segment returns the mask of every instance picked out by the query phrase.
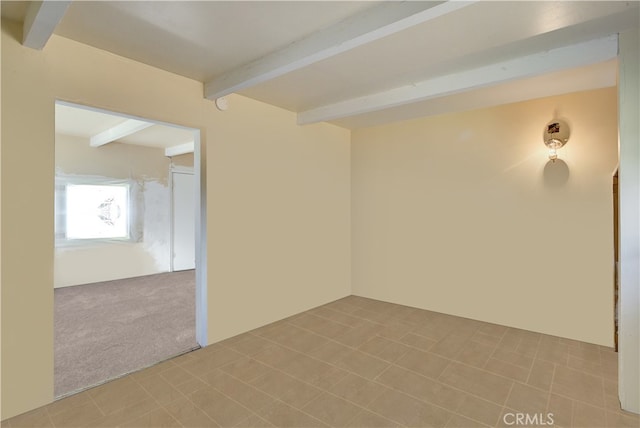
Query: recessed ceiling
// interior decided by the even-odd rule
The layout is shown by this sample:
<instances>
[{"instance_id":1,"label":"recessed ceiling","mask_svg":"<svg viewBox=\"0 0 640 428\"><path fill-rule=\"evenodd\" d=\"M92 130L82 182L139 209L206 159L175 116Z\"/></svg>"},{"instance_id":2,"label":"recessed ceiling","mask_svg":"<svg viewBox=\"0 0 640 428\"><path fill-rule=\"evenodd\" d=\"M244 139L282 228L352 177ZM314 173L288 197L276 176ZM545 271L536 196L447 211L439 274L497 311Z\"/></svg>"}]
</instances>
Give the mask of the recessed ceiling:
<instances>
[{"instance_id":1,"label":"recessed ceiling","mask_svg":"<svg viewBox=\"0 0 640 428\"><path fill-rule=\"evenodd\" d=\"M299 122L328 121L349 129L424 115L429 115L576 91L615 85L613 60L618 52L606 37L640 24L640 2L612 1L568 1L374 2L320 1L280 2L276 1L94 2L73 1L63 13L63 18L55 29L56 34L203 82L207 94L237 93L299 113ZM2 1L2 17L23 21L27 8L24 2ZM380 102L368 109L345 109L344 102L374 97ZM412 87L423 88L429 84L439 86L422 97L406 97ZM398 100L395 88L404 90L405 98ZM464 76L453 84L445 77Z\"/></svg>"}]
</instances>

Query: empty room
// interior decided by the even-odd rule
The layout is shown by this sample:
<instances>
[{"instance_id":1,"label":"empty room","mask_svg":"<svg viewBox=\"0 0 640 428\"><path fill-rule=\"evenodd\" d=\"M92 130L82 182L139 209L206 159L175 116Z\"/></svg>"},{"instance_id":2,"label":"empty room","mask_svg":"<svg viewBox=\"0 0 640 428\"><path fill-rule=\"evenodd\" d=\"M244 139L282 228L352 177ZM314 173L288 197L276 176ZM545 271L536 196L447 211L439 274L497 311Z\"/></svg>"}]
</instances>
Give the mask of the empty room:
<instances>
[{"instance_id":1,"label":"empty room","mask_svg":"<svg viewBox=\"0 0 640 428\"><path fill-rule=\"evenodd\" d=\"M296 2L250 1L159 2L2 1L0 186L1 374L0 419L6 427L435 427L553 426L558 427L637 427L640 422L639 297L640 117L640 6L639 2L583 1ZM65 372L86 382L60 390L60 331L93 351L94 363L66 358ZM162 285L142 292L146 278L175 273L189 272L192 288L186 298L152 298ZM154 347L169 348L160 318L173 328L189 317L188 346L156 356ZM193 198L174 198L175 174L191 173ZM148 134L158 125L188 132L172 141ZM104 375L135 349L146 361ZM183 230L171 217L184 209L192 223ZM73 297L60 308L61 295L89 289L92 296ZM112 302L121 315L96 322ZM194 253L175 259L182 237ZM150 319L144 311L159 306L161 317ZM102 335L114 339L107 345L94 344ZM185 258L194 264L181 272Z\"/></svg>"}]
</instances>

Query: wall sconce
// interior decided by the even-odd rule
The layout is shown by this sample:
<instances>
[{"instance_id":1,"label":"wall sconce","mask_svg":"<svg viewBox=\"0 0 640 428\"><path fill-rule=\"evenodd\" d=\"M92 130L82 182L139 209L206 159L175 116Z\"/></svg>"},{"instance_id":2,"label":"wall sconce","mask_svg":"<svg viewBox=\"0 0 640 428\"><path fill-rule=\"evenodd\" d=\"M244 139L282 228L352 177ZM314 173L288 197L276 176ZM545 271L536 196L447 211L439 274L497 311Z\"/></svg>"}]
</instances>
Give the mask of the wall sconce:
<instances>
[{"instance_id":1,"label":"wall sconce","mask_svg":"<svg viewBox=\"0 0 640 428\"><path fill-rule=\"evenodd\" d=\"M570 133L568 125L564 122L559 120L554 120L546 125L544 133L544 143L547 147L549 151L549 158L553 163L557 158L557 150L564 146L568 140Z\"/></svg>"}]
</instances>

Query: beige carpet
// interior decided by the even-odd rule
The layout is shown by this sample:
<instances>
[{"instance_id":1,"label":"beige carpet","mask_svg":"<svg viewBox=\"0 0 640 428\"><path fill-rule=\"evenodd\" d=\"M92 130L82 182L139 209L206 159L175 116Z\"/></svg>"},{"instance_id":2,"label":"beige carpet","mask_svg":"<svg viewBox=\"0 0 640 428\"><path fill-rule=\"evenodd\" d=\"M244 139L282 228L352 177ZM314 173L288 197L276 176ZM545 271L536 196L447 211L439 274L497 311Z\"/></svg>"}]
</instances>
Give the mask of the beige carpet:
<instances>
[{"instance_id":1,"label":"beige carpet","mask_svg":"<svg viewBox=\"0 0 640 428\"><path fill-rule=\"evenodd\" d=\"M55 397L60 397L150 365L198 347L195 337L195 271L178 272L55 289L54 376Z\"/></svg>"}]
</instances>

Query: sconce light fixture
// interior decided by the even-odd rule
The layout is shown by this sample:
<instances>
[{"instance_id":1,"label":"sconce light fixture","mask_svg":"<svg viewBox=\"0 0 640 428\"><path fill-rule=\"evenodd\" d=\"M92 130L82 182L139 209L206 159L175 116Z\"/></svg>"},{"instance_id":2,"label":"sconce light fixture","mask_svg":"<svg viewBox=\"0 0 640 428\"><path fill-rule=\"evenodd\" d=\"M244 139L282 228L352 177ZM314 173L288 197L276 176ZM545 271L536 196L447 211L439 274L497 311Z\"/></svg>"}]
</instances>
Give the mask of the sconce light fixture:
<instances>
[{"instance_id":1,"label":"sconce light fixture","mask_svg":"<svg viewBox=\"0 0 640 428\"><path fill-rule=\"evenodd\" d=\"M549 158L553 163L557 158L557 150L563 147L567 143L570 134L568 125L564 122L560 120L554 120L546 125L544 133L544 143L547 147L549 151Z\"/></svg>"}]
</instances>

